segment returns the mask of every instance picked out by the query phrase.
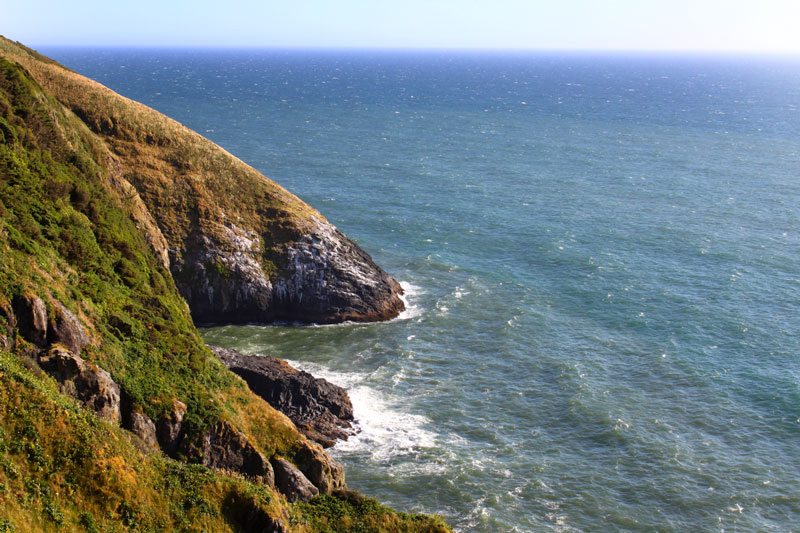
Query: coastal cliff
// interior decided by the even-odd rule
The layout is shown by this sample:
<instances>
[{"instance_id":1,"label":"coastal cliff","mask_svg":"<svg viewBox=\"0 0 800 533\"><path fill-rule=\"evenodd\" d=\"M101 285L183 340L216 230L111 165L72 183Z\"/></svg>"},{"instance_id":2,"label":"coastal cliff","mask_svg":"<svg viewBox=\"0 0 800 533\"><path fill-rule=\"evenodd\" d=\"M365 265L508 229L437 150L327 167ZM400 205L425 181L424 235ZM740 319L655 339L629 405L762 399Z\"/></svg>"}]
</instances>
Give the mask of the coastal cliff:
<instances>
[{"instance_id":1,"label":"coastal cliff","mask_svg":"<svg viewBox=\"0 0 800 533\"><path fill-rule=\"evenodd\" d=\"M197 323L266 323L274 320L325 323L394 319L404 308L399 284L371 260L370 256L333 226L319 212L215 144L173 120L50 61L42 60L30 54L16 54L12 58L25 68L39 84L89 128L103 146L102 164L114 186L131 198L141 231L162 263L168 266Z\"/></svg>"},{"instance_id":2,"label":"coastal cliff","mask_svg":"<svg viewBox=\"0 0 800 533\"><path fill-rule=\"evenodd\" d=\"M319 431L299 431L296 422L277 410L207 349L193 322L263 322L281 320L324 322L384 320L402 311L400 285L315 210L211 142L158 113L112 92L17 43L0 38L0 531L37 531L57 529L84 531L163 530L256 531L448 531L439 518L398 513L347 489L343 468L306 435L320 441ZM340 392L310 378L287 371L282 383L311 393L300 413L315 412Z\"/></svg>"}]
</instances>

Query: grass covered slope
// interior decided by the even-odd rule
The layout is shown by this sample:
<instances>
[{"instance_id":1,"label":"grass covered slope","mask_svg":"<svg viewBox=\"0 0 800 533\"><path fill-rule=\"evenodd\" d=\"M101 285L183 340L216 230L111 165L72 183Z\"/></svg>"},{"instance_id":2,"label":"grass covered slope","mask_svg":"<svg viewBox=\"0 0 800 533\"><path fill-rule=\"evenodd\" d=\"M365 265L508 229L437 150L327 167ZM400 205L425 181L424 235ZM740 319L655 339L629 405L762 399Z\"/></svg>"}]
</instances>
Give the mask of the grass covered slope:
<instances>
[{"instance_id":1,"label":"grass covered slope","mask_svg":"<svg viewBox=\"0 0 800 533\"><path fill-rule=\"evenodd\" d=\"M119 173L117 157L103 139L13 57L27 57L30 64L54 65L20 46L0 39L0 93L0 531L74 530L79 531L247 531L252 530L343 531L356 527L378 531L445 531L439 520L402 515L328 486L328 495L304 504L292 504L267 481L243 471L229 475L207 467L226 465L209 457L244 441L251 456L288 459L301 470L322 469L319 479L332 478L335 465L317 448L307 442L288 419L255 395L206 349L166 265L160 229L134 187ZM91 370L105 369L119 390L123 427L134 414L154 422L170 418L178 401L186 406L180 430L180 444L169 458L114 422L101 419L74 398L75 392L40 368L43 354L72 347ZM84 338L80 343L58 331L60 320L69 315ZM41 316L26 317L23 302L41 302ZM37 323L47 335L36 336Z\"/></svg>"},{"instance_id":2,"label":"grass covered slope","mask_svg":"<svg viewBox=\"0 0 800 533\"><path fill-rule=\"evenodd\" d=\"M190 465L170 460L159 454L145 454L132 445L127 433L110 425L59 392L52 380L36 375L23 365L19 357L0 350L0 516L0 531L43 531L54 530L95 532L130 531L234 531L246 528L251 515L282 516L281 500L266 487L218 474L198 465Z\"/></svg>"},{"instance_id":3,"label":"grass covered slope","mask_svg":"<svg viewBox=\"0 0 800 533\"><path fill-rule=\"evenodd\" d=\"M329 224L321 214L272 181L210 141L156 111L124 97L17 44L0 38L0 52L24 67L37 82L62 105L70 110L109 148L104 161L117 180L132 185L155 222L145 233L160 257L167 258L178 287L192 309L195 319L204 322L267 322L278 319L311 322L367 321L394 318L403 308L400 286L354 243ZM317 274L325 272L324 280Z\"/></svg>"}]
</instances>

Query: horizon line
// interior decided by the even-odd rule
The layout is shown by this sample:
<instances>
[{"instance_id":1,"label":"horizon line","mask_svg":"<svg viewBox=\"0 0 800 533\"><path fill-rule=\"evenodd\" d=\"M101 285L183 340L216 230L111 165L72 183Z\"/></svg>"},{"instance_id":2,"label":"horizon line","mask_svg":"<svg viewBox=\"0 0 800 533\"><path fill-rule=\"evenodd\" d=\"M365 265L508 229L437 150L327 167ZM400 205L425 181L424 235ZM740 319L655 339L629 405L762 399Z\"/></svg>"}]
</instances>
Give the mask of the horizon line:
<instances>
[{"instance_id":1,"label":"horizon line","mask_svg":"<svg viewBox=\"0 0 800 533\"><path fill-rule=\"evenodd\" d=\"M651 48L568 48L546 47L496 47L460 46L360 46L334 45L249 45L163 44L80 44L33 43L25 45L31 48L115 49L170 50L249 51L299 51L322 52L414 52L437 53L490 53L575 54L600 54L617 55L622 54L645 55L694 55L698 56L719 55L729 56L734 55L790 57L800 58L800 50L736 49Z\"/></svg>"}]
</instances>

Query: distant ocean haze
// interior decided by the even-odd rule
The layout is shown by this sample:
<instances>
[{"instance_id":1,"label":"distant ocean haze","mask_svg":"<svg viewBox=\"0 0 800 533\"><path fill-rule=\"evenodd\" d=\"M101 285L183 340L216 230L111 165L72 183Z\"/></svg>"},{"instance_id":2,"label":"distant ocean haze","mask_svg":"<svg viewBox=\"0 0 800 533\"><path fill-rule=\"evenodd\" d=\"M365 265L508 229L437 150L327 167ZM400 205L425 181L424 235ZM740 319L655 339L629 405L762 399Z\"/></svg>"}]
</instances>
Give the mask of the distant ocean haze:
<instances>
[{"instance_id":1,"label":"distant ocean haze","mask_svg":"<svg viewBox=\"0 0 800 533\"><path fill-rule=\"evenodd\" d=\"M764 57L714 57L358 52L125 50L45 49L47 55L129 97L160 110L216 142L312 204L405 285L409 310L390 323L313 327L257 326L204 329L207 341L246 352L277 356L348 388L362 432L332 450L345 466L350 487L404 510L442 514L460 531L789 531L800 522L800 236L800 62Z\"/></svg>"}]
</instances>

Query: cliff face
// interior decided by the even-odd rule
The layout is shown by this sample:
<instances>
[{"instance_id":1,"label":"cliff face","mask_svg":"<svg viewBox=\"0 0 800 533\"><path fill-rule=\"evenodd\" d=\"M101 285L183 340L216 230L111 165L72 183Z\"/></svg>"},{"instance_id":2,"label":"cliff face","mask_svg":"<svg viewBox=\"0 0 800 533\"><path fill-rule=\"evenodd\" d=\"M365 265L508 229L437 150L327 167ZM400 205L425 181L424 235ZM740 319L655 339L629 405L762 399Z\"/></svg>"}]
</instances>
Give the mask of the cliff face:
<instances>
[{"instance_id":1,"label":"cliff face","mask_svg":"<svg viewBox=\"0 0 800 533\"><path fill-rule=\"evenodd\" d=\"M403 310L402 291L398 283L373 262L369 255L333 226L322 219L312 215L310 222L311 227L293 242L285 244L283 255L275 258L281 266L278 272L266 272L258 260L262 253L263 240L255 233L232 224L224 226L216 239L204 234L194 235L194 243L188 244L181 250L173 250L171 264L178 288L189 304L195 321L199 323L251 323L281 321L332 323L347 321L379 321L394 318Z\"/></svg>"},{"instance_id":2,"label":"cliff face","mask_svg":"<svg viewBox=\"0 0 800 533\"><path fill-rule=\"evenodd\" d=\"M12 55L38 83L78 117L102 142L108 151L105 164L116 187L129 191L143 233L159 258L169 265L177 286L189 304L196 322L237 323L282 320L309 322L373 321L394 318L403 308L400 285L372 261L369 255L325 220L320 213L215 144L156 111L125 98L92 81L51 62L24 53Z\"/></svg>"},{"instance_id":3,"label":"cliff face","mask_svg":"<svg viewBox=\"0 0 800 533\"><path fill-rule=\"evenodd\" d=\"M233 320L241 312L256 322L278 317L321 321L387 319L399 310L397 284L315 211L213 144L152 110L129 101L24 47L0 37L0 529L25 531L64 530L154 530L271 531L366 530L446 531L440 520L398 514L346 490L343 468L213 356L203 343L179 289L192 300L191 308L210 321Z\"/></svg>"}]
</instances>

